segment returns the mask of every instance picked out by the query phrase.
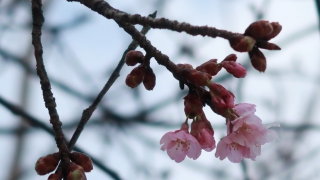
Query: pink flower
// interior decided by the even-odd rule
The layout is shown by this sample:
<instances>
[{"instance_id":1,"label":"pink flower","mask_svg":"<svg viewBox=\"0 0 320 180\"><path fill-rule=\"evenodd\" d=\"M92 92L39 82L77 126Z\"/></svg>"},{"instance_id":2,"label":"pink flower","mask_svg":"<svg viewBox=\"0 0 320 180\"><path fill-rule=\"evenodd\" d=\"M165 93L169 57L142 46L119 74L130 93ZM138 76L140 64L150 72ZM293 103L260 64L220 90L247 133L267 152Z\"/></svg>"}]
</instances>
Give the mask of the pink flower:
<instances>
[{"instance_id":1,"label":"pink flower","mask_svg":"<svg viewBox=\"0 0 320 180\"><path fill-rule=\"evenodd\" d=\"M215 156L221 160L225 159L227 157L231 162L238 163L244 159L242 158L249 158L253 160L255 160L256 156L260 155L261 153L261 146L258 144L247 146L242 145L234 141L236 135L237 134L233 133L221 139L217 146L217 150L216 151Z\"/></svg>"},{"instance_id":2,"label":"pink flower","mask_svg":"<svg viewBox=\"0 0 320 180\"><path fill-rule=\"evenodd\" d=\"M215 144L215 140L213 136L214 134L214 132L210 122L207 120L205 114L202 112L203 113L199 116L192 122L191 127L191 133L198 141L202 149L208 152L212 151L216 146Z\"/></svg>"},{"instance_id":3,"label":"pink flower","mask_svg":"<svg viewBox=\"0 0 320 180\"><path fill-rule=\"evenodd\" d=\"M237 104L234 109L239 116L239 117L232 121L228 120L227 119L228 135L219 142L217 146L217 150L215 156L220 158L221 161L227 157L229 160L236 163L241 161L244 158L249 158L253 160L261 154L261 145L272 141L277 139L277 134L273 131L268 129L269 127L276 126L281 126L276 123L269 126L268 127L263 125L261 119L255 115L255 105L251 104L243 103L241 104Z\"/></svg>"},{"instance_id":4,"label":"pink flower","mask_svg":"<svg viewBox=\"0 0 320 180\"><path fill-rule=\"evenodd\" d=\"M178 163L184 160L186 156L186 154L189 158L196 159L200 156L201 152L201 147L197 139L190 134L189 135L188 128L188 124L184 123L181 128L181 130L178 130L174 132L169 132L164 135L160 140L160 144L163 144L161 148L162 151L167 150L167 153L171 159L176 161Z\"/></svg>"},{"instance_id":5,"label":"pink flower","mask_svg":"<svg viewBox=\"0 0 320 180\"><path fill-rule=\"evenodd\" d=\"M235 132L236 134L234 141L242 145L246 145L249 146L255 144L264 145L262 144L268 143L276 139L277 139L277 135L275 131L271 130L269 130L266 126L262 124L262 122L260 118L254 114L256 110L255 109L255 105L251 104L243 103L239 104L237 104L234 109L240 117L239 117L233 121L231 121L232 132Z\"/></svg>"},{"instance_id":6,"label":"pink flower","mask_svg":"<svg viewBox=\"0 0 320 180\"><path fill-rule=\"evenodd\" d=\"M215 156L221 160L225 159L227 157L232 162L237 163L241 161L244 157L248 148L249 147L243 146L242 146L232 141L232 137L231 139L230 136L227 136L220 140L220 141L217 146L217 150L216 151Z\"/></svg>"}]
</instances>

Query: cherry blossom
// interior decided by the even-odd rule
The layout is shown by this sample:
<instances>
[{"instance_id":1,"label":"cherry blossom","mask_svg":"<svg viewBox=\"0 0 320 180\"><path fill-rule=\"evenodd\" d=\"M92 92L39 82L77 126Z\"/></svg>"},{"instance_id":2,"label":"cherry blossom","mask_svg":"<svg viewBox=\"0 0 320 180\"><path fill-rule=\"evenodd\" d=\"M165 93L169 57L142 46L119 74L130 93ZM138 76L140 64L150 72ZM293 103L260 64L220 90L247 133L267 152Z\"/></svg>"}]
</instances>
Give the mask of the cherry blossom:
<instances>
[{"instance_id":1,"label":"cherry blossom","mask_svg":"<svg viewBox=\"0 0 320 180\"><path fill-rule=\"evenodd\" d=\"M169 132L165 134L164 135L160 140L160 144L163 144L161 148L162 151L167 150L167 153L171 159L176 161L178 163L184 160L186 156L195 160L196 159L200 156L201 152L201 147L197 139L191 135L188 131L188 124L184 123L181 128L182 129L173 132Z\"/></svg>"},{"instance_id":2,"label":"cherry blossom","mask_svg":"<svg viewBox=\"0 0 320 180\"><path fill-rule=\"evenodd\" d=\"M236 135L234 139L234 141L242 145L246 145L249 146L254 144L258 144L262 145L266 143L268 143L276 139L277 139L277 135L275 131L271 130L269 130L266 126L262 124L262 120L257 116L254 114L256 110L255 109L255 105L251 104L243 103L239 104L237 104L234 109L240 117L231 122L232 127L232 131L236 133Z\"/></svg>"},{"instance_id":3,"label":"cherry blossom","mask_svg":"<svg viewBox=\"0 0 320 180\"><path fill-rule=\"evenodd\" d=\"M272 141L277 139L277 134L273 130L267 129L274 126L281 126L277 123L267 126L263 125L261 119L255 115L255 105L251 104L243 103L241 104L237 104L233 110L240 116L233 121L227 120L228 134L226 137L222 138L218 144L215 156L221 160L225 159L227 157L232 162L236 163L240 162L244 158L249 158L253 160L261 154L261 145Z\"/></svg>"}]
</instances>

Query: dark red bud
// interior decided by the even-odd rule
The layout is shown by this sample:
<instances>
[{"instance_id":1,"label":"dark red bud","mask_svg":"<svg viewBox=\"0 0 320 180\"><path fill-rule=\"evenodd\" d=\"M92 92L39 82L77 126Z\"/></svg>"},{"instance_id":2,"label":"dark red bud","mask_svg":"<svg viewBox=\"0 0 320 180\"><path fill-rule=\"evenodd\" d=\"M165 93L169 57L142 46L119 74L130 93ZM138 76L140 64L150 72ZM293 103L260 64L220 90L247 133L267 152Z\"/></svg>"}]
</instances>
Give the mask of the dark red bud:
<instances>
[{"instance_id":1,"label":"dark red bud","mask_svg":"<svg viewBox=\"0 0 320 180\"><path fill-rule=\"evenodd\" d=\"M282 28L282 26L277 22L272 22L271 24L273 28L273 31L263 39L268 40L269 40L275 37L281 32Z\"/></svg>"},{"instance_id":2,"label":"dark red bud","mask_svg":"<svg viewBox=\"0 0 320 180\"><path fill-rule=\"evenodd\" d=\"M215 94L215 95L222 96L226 95L228 92L222 85L212 82L210 82L210 83L207 87L211 90L209 91Z\"/></svg>"},{"instance_id":3,"label":"dark red bud","mask_svg":"<svg viewBox=\"0 0 320 180\"><path fill-rule=\"evenodd\" d=\"M267 21L263 20L259 20L249 25L248 27L245 31L244 35L252 37L255 39L262 39L268 36L273 30L273 28L271 24Z\"/></svg>"},{"instance_id":4,"label":"dark red bud","mask_svg":"<svg viewBox=\"0 0 320 180\"><path fill-rule=\"evenodd\" d=\"M93 168L93 166L91 158L89 157L85 154L78 152L72 152L72 154L71 152L69 156L71 160L71 161L75 163L83 168L85 172L90 172Z\"/></svg>"},{"instance_id":5,"label":"dark red bud","mask_svg":"<svg viewBox=\"0 0 320 180\"><path fill-rule=\"evenodd\" d=\"M84 169L80 166L72 162L70 163L69 163L68 167L68 171L67 171L68 173L67 180L87 180L87 179L85 175Z\"/></svg>"},{"instance_id":6,"label":"dark red bud","mask_svg":"<svg viewBox=\"0 0 320 180\"><path fill-rule=\"evenodd\" d=\"M154 86L155 88L156 81L156 77L151 67L148 67L145 75L143 81L144 87L148 90L153 90Z\"/></svg>"},{"instance_id":7,"label":"dark red bud","mask_svg":"<svg viewBox=\"0 0 320 180\"><path fill-rule=\"evenodd\" d=\"M181 69L187 69L185 68L189 69L193 69L193 66L189 64L177 64L177 66Z\"/></svg>"},{"instance_id":8,"label":"dark red bud","mask_svg":"<svg viewBox=\"0 0 320 180\"><path fill-rule=\"evenodd\" d=\"M40 157L37 162L36 161L35 168L36 172L40 175L44 175L49 173L55 170L60 160L60 153L54 153L46 156Z\"/></svg>"},{"instance_id":9,"label":"dark red bud","mask_svg":"<svg viewBox=\"0 0 320 180\"><path fill-rule=\"evenodd\" d=\"M247 52L251 51L254 46L256 42L252 37L239 35L236 35L229 39L230 46L236 51L241 52Z\"/></svg>"},{"instance_id":10,"label":"dark red bud","mask_svg":"<svg viewBox=\"0 0 320 180\"><path fill-rule=\"evenodd\" d=\"M257 70L261 72L265 72L267 64L266 63L266 59L262 52L257 48L255 48L257 47L253 48L253 50L249 52L249 54L252 66Z\"/></svg>"},{"instance_id":11,"label":"dark red bud","mask_svg":"<svg viewBox=\"0 0 320 180\"><path fill-rule=\"evenodd\" d=\"M138 63L142 63L144 58L144 56L142 52L134 50L129 51L126 55L125 60L125 61L128 66L134 66Z\"/></svg>"},{"instance_id":12,"label":"dark red bud","mask_svg":"<svg viewBox=\"0 0 320 180\"><path fill-rule=\"evenodd\" d=\"M144 66L141 65L133 69L130 73L130 74L127 75L126 80L126 85L132 88L134 88L138 86L143 80L144 76L146 72L146 70Z\"/></svg>"},{"instance_id":13,"label":"dark red bud","mask_svg":"<svg viewBox=\"0 0 320 180\"><path fill-rule=\"evenodd\" d=\"M202 64L196 68L196 70L206 73L212 76L214 76L221 70L221 66L217 63L217 59L212 59Z\"/></svg>"},{"instance_id":14,"label":"dark red bud","mask_svg":"<svg viewBox=\"0 0 320 180\"><path fill-rule=\"evenodd\" d=\"M257 41L256 46L263 49L272 50L281 50L281 48L275 44L267 42L268 41Z\"/></svg>"},{"instance_id":15,"label":"dark red bud","mask_svg":"<svg viewBox=\"0 0 320 180\"><path fill-rule=\"evenodd\" d=\"M202 110L203 106L202 101L201 101L199 96L195 94L188 94L188 95L184 97L184 104L185 108L184 109L186 116L188 116L188 118L192 119L196 116L202 113Z\"/></svg>"},{"instance_id":16,"label":"dark red bud","mask_svg":"<svg viewBox=\"0 0 320 180\"><path fill-rule=\"evenodd\" d=\"M209 74L201 72L201 71L196 70L192 70L191 72L186 78L189 82L197 86L205 86L209 83L207 82L210 81L211 77Z\"/></svg>"},{"instance_id":17,"label":"dark red bud","mask_svg":"<svg viewBox=\"0 0 320 180\"><path fill-rule=\"evenodd\" d=\"M222 62L227 61L234 61L234 63L237 59L237 58L236 54L231 54L227 56Z\"/></svg>"},{"instance_id":18,"label":"dark red bud","mask_svg":"<svg viewBox=\"0 0 320 180\"><path fill-rule=\"evenodd\" d=\"M48 178L47 180L60 180L60 174L51 174Z\"/></svg>"}]
</instances>

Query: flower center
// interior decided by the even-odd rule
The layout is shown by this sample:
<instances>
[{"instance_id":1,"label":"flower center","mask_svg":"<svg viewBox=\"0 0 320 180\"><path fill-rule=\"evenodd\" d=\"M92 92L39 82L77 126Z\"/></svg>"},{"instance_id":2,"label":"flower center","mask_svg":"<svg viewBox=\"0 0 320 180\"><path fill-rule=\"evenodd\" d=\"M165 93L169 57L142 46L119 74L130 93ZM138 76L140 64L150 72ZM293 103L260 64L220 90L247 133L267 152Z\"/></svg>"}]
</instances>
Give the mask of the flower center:
<instances>
[{"instance_id":1,"label":"flower center","mask_svg":"<svg viewBox=\"0 0 320 180\"><path fill-rule=\"evenodd\" d=\"M229 149L232 150L236 151L239 150L238 144L234 142L230 144Z\"/></svg>"},{"instance_id":2,"label":"flower center","mask_svg":"<svg viewBox=\"0 0 320 180\"><path fill-rule=\"evenodd\" d=\"M180 140L179 138L176 142L176 148L175 148L178 152L178 150L185 151L187 152L190 148L190 142L189 141L185 142Z\"/></svg>"}]
</instances>

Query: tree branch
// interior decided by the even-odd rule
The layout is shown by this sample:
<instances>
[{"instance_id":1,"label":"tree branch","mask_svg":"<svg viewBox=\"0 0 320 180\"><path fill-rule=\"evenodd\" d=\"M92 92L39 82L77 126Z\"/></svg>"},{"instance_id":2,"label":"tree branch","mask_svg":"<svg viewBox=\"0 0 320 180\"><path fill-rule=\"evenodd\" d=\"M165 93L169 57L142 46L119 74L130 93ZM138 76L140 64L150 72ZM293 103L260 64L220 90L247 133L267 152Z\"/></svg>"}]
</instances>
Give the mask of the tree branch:
<instances>
[{"instance_id":1,"label":"tree branch","mask_svg":"<svg viewBox=\"0 0 320 180\"><path fill-rule=\"evenodd\" d=\"M184 32L191 35L196 36L196 35L207 36L214 38L219 37L226 39L230 39L233 35L239 35L239 33L235 33L224 30L217 29L213 27L203 26L194 26L188 23L183 22L181 23L175 20L174 21L164 18L160 18L154 19L149 17L145 17L138 14L131 15L127 13L118 10L109 5L108 3L102 0L66 0L70 2L74 1L79 2L109 19L112 19L116 21L125 23L129 23L133 25L138 24L145 26L149 26L152 28L163 29L167 29L178 32Z\"/></svg>"},{"instance_id":2,"label":"tree branch","mask_svg":"<svg viewBox=\"0 0 320 180\"><path fill-rule=\"evenodd\" d=\"M62 123L59 118L56 108L55 97L54 99L53 94L51 91L51 84L47 75L43 61L42 56L43 52L41 40L41 30L44 20L42 12L42 4L41 0L32 0L32 16L33 20L32 37L32 43L34 47L34 52L36 60L37 72L40 79L41 89L42 89L45 105L48 110L50 118L50 123L52 124L55 134L55 138L57 146L61 154L61 161L64 171L66 163L70 161L69 159L68 152L69 152L66 144L64 135L61 127Z\"/></svg>"}]
</instances>

